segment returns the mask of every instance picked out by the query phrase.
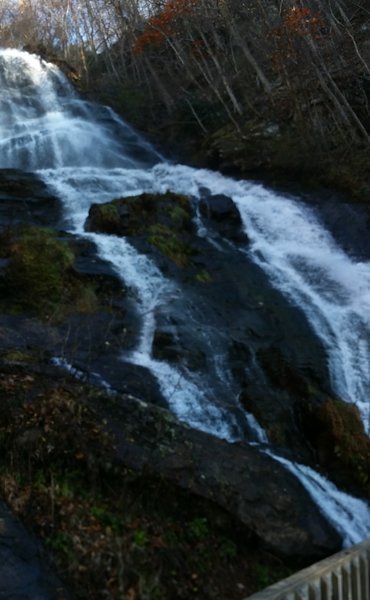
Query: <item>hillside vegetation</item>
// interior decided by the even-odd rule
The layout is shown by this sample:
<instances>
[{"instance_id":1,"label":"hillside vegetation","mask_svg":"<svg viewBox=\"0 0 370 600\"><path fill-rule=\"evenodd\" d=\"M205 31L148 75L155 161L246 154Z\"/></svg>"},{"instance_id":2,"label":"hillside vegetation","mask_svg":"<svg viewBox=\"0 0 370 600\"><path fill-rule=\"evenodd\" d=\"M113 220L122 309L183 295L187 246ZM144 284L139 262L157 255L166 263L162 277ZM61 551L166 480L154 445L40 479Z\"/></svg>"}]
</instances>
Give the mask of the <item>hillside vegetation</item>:
<instances>
[{"instance_id":1,"label":"hillside vegetation","mask_svg":"<svg viewBox=\"0 0 370 600\"><path fill-rule=\"evenodd\" d=\"M24 47L56 61L93 97L112 105L129 121L161 143L165 142L183 158L212 166L235 169L248 174L267 171L299 174L335 183L354 192L360 199L370 195L370 183L366 173L370 126L369 114L370 76L370 13L365 0L337 0L334 4L318 0L253 0L249 2L230 0L110 0L86 0L82 2L51 0L41 4L35 0L22 0L16 10L12 1L2 2L0 18L0 42L6 46Z\"/></svg>"}]
</instances>

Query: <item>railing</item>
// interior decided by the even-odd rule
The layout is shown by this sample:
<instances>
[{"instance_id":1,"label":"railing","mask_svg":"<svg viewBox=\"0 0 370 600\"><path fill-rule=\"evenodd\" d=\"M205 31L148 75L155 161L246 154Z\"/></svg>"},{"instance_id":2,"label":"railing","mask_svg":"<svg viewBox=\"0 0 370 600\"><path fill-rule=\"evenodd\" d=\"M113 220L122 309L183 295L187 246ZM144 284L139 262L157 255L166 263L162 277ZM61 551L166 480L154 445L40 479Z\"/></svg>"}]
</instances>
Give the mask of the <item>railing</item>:
<instances>
[{"instance_id":1,"label":"railing","mask_svg":"<svg viewBox=\"0 0 370 600\"><path fill-rule=\"evenodd\" d=\"M370 600L370 539L367 540L311 566L245 599L246 600Z\"/></svg>"}]
</instances>

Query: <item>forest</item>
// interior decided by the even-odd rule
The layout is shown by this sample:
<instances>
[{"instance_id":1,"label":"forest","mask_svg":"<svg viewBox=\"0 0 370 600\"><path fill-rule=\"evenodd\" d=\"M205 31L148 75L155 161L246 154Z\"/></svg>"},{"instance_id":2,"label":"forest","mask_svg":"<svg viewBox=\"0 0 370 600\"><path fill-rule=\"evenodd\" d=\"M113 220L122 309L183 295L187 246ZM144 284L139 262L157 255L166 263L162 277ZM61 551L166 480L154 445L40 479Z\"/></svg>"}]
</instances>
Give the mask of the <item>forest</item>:
<instances>
[{"instance_id":1,"label":"forest","mask_svg":"<svg viewBox=\"0 0 370 600\"><path fill-rule=\"evenodd\" d=\"M369 114L370 80L370 11L366 0L338 0L334 3L318 0L256 0L241 2L233 0L46 0L3 0L0 11L0 44L6 47L25 48L65 64L71 76L79 81L80 89L97 99L111 105L130 122L158 142L167 143L168 149L196 164L205 164L244 173L292 173L300 178L336 184L360 197L369 195L370 184L365 174L370 127Z\"/></svg>"}]
</instances>

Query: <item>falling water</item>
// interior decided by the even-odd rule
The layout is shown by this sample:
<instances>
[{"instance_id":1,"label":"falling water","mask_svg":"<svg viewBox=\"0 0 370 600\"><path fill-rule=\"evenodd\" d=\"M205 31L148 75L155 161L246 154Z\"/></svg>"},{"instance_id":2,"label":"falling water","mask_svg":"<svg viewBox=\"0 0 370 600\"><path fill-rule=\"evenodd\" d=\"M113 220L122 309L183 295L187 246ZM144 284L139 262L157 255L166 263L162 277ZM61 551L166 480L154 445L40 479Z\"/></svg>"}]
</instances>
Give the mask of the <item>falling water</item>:
<instances>
[{"instance_id":1,"label":"falling water","mask_svg":"<svg viewBox=\"0 0 370 600\"><path fill-rule=\"evenodd\" d=\"M281 464L289 471L293 473L320 507L321 511L343 537L343 546L348 547L361 541L368 537L370 533L369 516L369 507L367 503L338 490L334 484L311 468L305 465L290 461L270 451L264 452Z\"/></svg>"},{"instance_id":2,"label":"falling water","mask_svg":"<svg viewBox=\"0 0 370 600\"><path fill-rule=\"evenodd\" d=\"M345 400L356 403L367 425L369 418L370 371L368 367L370 352L370 264L349 258L336 244L313 210L298 201L281 196L259 185L230 179L209 171L166 163L156 151L108 108L96 106L80 100L57 68L34 56L14 50L2 50L0 54L0 168L12 167L36 172L56 192L63 204L65 225L71 232L93 240L101 257L111 262L118 275L135 293L142 324L139 340L134 351L122 355L122 361L146 367L158 381L162 393L174 413L193 426L230 440L244 439L246 430L251 443L267 443L266 435L256 422L238 406L238 392L225 360L225 342L217 331L203 327L203 341L213 355L212 374L195 374L152 357L152 346L157 316L164 313L181 292L173 282L165 277L151 260L141 254L124 238L85 233L84 226L90 204L142 193L171 191L190 195L195 199L200 198L200 189L205 187L213 194L225 194L233 199L238 207L250 241L250 248L238 248L239 252L249 255L268 275L272 283L302 309L327 350L333 389ZM341 493L329 482L307 467L300 467L273 454L274 458L296 474L348 542L370 535L370 511L366 505ZM234 398L234 410L219 401L221 388ZM195 219L199 236L207 237L208 233L197 213ZM186 319L196 322L196 314L189 307ZM355 508L356 516L349 515L348 506ZM218 241L211 238L210 242L221 250Z\"/></svg>"}]
</instances>

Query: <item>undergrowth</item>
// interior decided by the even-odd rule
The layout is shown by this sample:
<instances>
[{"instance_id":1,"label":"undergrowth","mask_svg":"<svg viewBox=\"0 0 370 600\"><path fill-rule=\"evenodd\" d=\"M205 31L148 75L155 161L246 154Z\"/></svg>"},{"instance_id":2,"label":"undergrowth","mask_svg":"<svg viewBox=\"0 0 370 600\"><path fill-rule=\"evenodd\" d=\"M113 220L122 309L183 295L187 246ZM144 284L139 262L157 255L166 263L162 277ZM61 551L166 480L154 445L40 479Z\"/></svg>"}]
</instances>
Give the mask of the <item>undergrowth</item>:
<instances>
[{"instance_id":1,"label":"undergrowth","mask_svg":"<svg viewBox=\"0 0 370 600\"><path fill-rule=\"evenodd\" d=\"M44 376L19 374L0 376L1 415L0 424L0 490L12 508L42 538L52 554L59 572L76 599L152 600L200 598L244 598L261 585L260 564L268 572L271 580L284 576L288 572L279 560L260 551L251 537L226 513L209 502L197 497L167 481L144 472L135 472L117 462L113 439L92 409L82 399L88 400L89 388L69 383L56 385Z\"/></svg>"}]
</instances>

